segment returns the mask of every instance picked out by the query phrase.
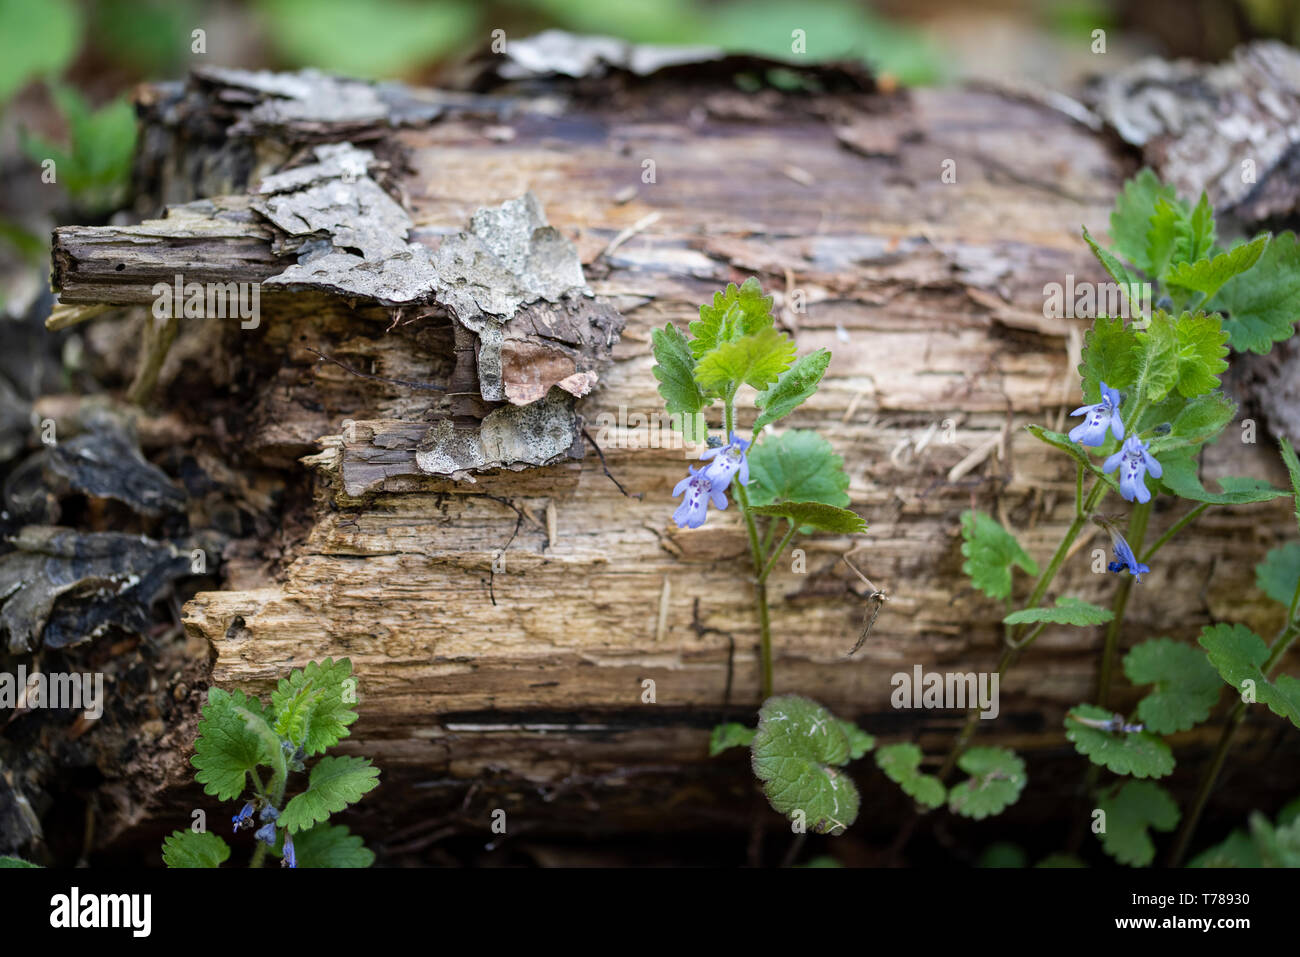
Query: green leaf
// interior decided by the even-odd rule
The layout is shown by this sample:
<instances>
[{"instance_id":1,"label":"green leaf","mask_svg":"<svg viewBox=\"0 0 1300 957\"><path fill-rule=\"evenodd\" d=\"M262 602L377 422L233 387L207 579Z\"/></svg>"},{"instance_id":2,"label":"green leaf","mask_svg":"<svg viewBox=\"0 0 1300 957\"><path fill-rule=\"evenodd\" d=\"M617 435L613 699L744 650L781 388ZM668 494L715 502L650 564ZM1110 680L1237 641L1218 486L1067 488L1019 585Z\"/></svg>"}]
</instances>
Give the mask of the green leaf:
<instances>
[{"instance_id":1,"label":"green leaf","mask_svg":"<svg viewBox=\"0 0 1300 957\"><path fill-rule=\"evenodd\" d=\"M876 762L880 769L906 793L924 807L937 808L947 800L947 790L939 778L918 771L924 756L917 745L905 742L884 747L876 752Z\"/></svg>"},{"instance_id":2,"label":"green leaf","mask_svg":"<svg viewBox=\"0 0 1300 957\"><path fill-rule=\"evenodd\" d=\"M1172 772L1175 762L1168 745L1159 737L1147 731L1134 733L1110 732L1079 723L1072 715L1102 721L1111 720L1112 713L1095 705L1080 704L1065 719L1066 735L1080 753L1086 755L1092 762L1106 767L1115 773L1140 778L1165 776Z\"/></svg>"},{"instance_id":3,"label":"green leaf","mask_svg":"<svg viewBox=\"0 0 1300 957\"><path fill-rule=\"evenodd\" d=\"M831 352L825 348L811 354L801 357L782 374L777 382L756 397L755 406L762 411L755 421L753 428L754 435L768 425L788 415L815 393L831 359Z\"/></svg>"},{"instance_id":4,"label":"green leaf","mask_svg":"<svg viewBox=\"0 0 1300 957\"><path fill-rule=\"evenodd\" d=\"M970 578L973 585L989 597L1000 600L1010 596L1012 584L1011 566L1019 567L1028 574L1037 575L1038 565L1023 549L1013 535L992 517L982 512L967 510L961 515L961 528L964 541L960 551L966 559L962 566L963 572Z\"/></svg>"},{"instance_id":5,"label":"green leaf","mask_svg":"<svg viewBox=\"0 0 1300 957\"><path fill-rule=\"evenodd\" d=\"M1275 342L1285 340L1293 334L1295 321L1300 314L1300 243L1294 233L1288 231L1276 236L1264 252L1255 267L1248 272L1230 279L1206 307L1226 314L1224 326L1228 332L1230 345L1236 352L1251 351L1261 354L1267 353Z\"/></svg>"},{"instance_id":6,"label":"green leaf","mask_svg":"<svg viewBox=\"0 0 1300 957\"><path fill-rule=\"evenodd\" d=\"M1253 812L1249 819L1252 838L1260 856L1261 866L1275 868L1300 868L1300 822L1293 822L1289 825L1274 826L1261 812Z\"/></svg>"},{"instance_id":7,"label":"green leaf","mask_svg":"<svg viewBox=\"0 0 1300 957\"><path fill-rule=\"evenodd\" d=\"M1121 292L1129 302L1130 312L1135 316L1140 314L1142 304L1139 296L1135 301L1134 292L1140 290L1142 284L1138 277L1133 274L1115 257L1095 242L1084 227L1083 234L1085 240L1103 267L1118 285Z\"/></svg>"},{"instance_id":8,"label":"green leaf","mask_svg":"<svg viewBox=\"0 0 1300 957\"><path fill-rule=\"evenodd\" d=\"M1256 566L1256 586L1270 598L1289 608L1300 579L1300 542L1291 542L1269 551L1262 562Z\"/></svg>"},{"instance_id":9,"label":"green leaf","mask_svg":"<svg viewBox=\"0 0 1300 957\"><path fill-rule=\"evenodd\" d=\"M1289 474L1295 506L1297 525L1300 526L1300 460L1287 438L1280 438L1279 441L1281 453Z\"/></svg>"},{"instance_id":10,"label":"green leaf","mask_svg":"<svg viewBox=\"0 0 1300 957\"><path fill-rule=\"evenodd\" d=\"M1027 780L1023 761L1011 751L1001 748L982 747L969 749L958 759L957 766L971 777L955 786L949 791L948 802L949 810L958 815L978 820L999 813L1018 800Z\"/></svg>"},{"instance_id":11,"label":"green leaf","mask_svg":"<svg viewBox=\"0 0 1300 957\"><path fill-rule=\"evenodd\" d=\"M1172 426L1170 434L1152 438L1150 451L1164 462L1163 453L1176 449L1204 444L1217 436L1236 414L1237 405L1220 391L1214 391L1185 401L1175 394L1147 411L1135 432L1140 432L1168 421ZM1175 409L1171 422L1169 412Z\"/></svg>"},{"instance_id":12,"label":"green leaf","mask_svg":"<svg viewBox=\"0 0 1300 957\"><path fill-rule=\"evenodd\" d=\"M1177 371L1176 389L1184 398L1192 398L1212 391L1220 386L1218 376L1229 367L1225 359L1228 353L1227 343L1228 335L1222 327L1222 318L1216 314L1185 313L1175 322Z\"/></svg>"},{"instance_id":13,"label":"green leaf","mask_svg":"<svg viewBox=\"0 0 1300 957\"><path fill-rule=\"evenodd\" d=\"M867 523L855 512L818 502L786 502L778 504L751 507L750 511L756 514L787 518L801 528L810 528L840 534L854 534L867 531Z\"/></svg>"},{"instance_id":14,"label":"green leaf","mask_svg":"<svg viewBox=\"0 0 1300 957\"><path fill-rule=\"evenodd\" d=\"M363 5L351 0L258 0L257 12L267 25L258 34L275 49L277 62L315 68L331 74L372 78L403 76L473 46L488 32L481 24L481 9L465 0L442 0L434 5L411 0L368 0Z\"/></svg>"},{"instance_id":15,"label":"green leaf","mask_svg":"<svg viewBox=\"0 0 1300 957\"><path fill-rule=\"evenodd\" d=\"M308 789L292 798L285 807L279 819L279 824L293 833L309 828L357 801L366 793L378 786L379 769L373 766L369 759L355 756L326 756L319 760L310 772Z\"/></svg>"},{"instance_id":16,"label":"green leaf","mask_svg":"<svg viewBox=\"0 0 1300 957\"><path fill-rule=\"evenodd\" d=\"M653 352L657 363L651 371L659 382L658 391L665 401L666 411L670 414L678 414L683 416L682 422L690 421L685 416L692 416L711 403L704 395L694 377L696 363L685 337L674 325L668 322L662 330L656 329L651 332Z\"/></svg>"},{"instance_id":17,"label":"green leaf","mask_svg":"<svg viewBox=\"0 0 1300 957\"><path fill-rule=\"evenodd\" d=\"M81 18L78 6L68 0L0 0L0 107L4 104L30 80L43 76L54 76L61 73L78 52L81 29Z\"/></svg>"},{"instance_id":18,"label":"green leaf","mask_svg":"<svg viewBox=\"0 0 1300 957\"><path fill-rule=\"evenodd\" d=\"M1230 250L1211 259L1204 259L1197 262L1184 262L1172 268L1165 279L1167 284L1184 288L1204 294L1207 300L1211 299L1225 283L1255 266L1269 243L1270 234L1262 234L1251 241L1236 245Z\"/></svg>"},{"instance_id":19,"label":"green leaf","mask_svg":"<svg viewBox=\"0 0 1300 957\"><path fill-rule=\"evenodd\" d=\"M848 738L850 748L849 761L857 760L874 749L876 744L875 737L851 722L837 719L841 729Z\"/></svg>"},{"instance_id":20,"label":"green leaf","mask_svg":"<svg viewBox=\"0 0 1300 957\"><path fill-rule=\"evenodd\" d=\"M1262 480L1240 477L1225 477L1219 480L1222 492L1210 492L1203 487L1197 473L1199 467L1193 452L1188 450L1160 456L1163 472L1159 482L1167 491L1184 499L1218 505L1239 505L1266 501L1286 495L1285 491L1277 489Z\"/></svg>"},{"instance_id":21,"label":"green leaf","mask_svg":"<svg viewBox=\"0 0 1300 957\"><path fill-rule=\"evenodd\" d=\"M316 824L308 829L295 834L293 840L297 868L368 868L374 863L375 854L366 847L361 836L352 834L346 826L326 824Z\"/></svg>"},{"instance_id":22,"label":"green leaf","mask_svg":"<svg viewBox=\"0 0 1300 957\"><path fill-rule=\"evenodd\" d=\"M1258 868L1264 866L1254 842L1244 831L1236 829L1222 843L1211 847L1194 857L1188 864L1188 868Z\"/></svg>"},{"instance_id":23,"label":"green leaf","mask_svg":"<svg viewBox=\"0 0 1300 957\"><path fill-rule=\"evenodd\" d=\"M1104 850L1118 862L1131 866L1141 867L1149 865L1154 858L1155 847L1149 833L1151 829L1163 832L1171 831L1177 824L1180 816L1177 804L1160 785L1147 781L1129 781L1099 800L1099 808L1105 812L1105 830L1100 837Z\"/></svg>"},{"instance_id":24,"label":"green leaf","mask_svg":"<svg viewBox=\"0 0 1300 957\"><path fill-rule=\"evenodd\" d=\"M1181 249L1185 251L1190 248L1191 229L1189 215L1180 200L1161 198L1156 201L1147 232L1146 272L1153 277L1163 279Z\"/></svg>"},{"instance_id":25,"label":"green leaf","mask_svg":"<svg viewBox=\"0 0 1300 957\"><path fill-rule=\"evenodd\" d=\"M709 746L709 756L713 757L732 747L749 747L753 740L755 734L755 730L739 723L732 722L717 725L712 730Z\"/></svg>"},{"instance_id":26,"label":"green leaf","mask_svg":"<svg viewBox=\"0 0 1300 957\"><path fill-rule=\"evenodd\" d=\"M1021 610L1008 615L1003 619L1004 623L1013 625L1045 622L1051 624L1057 624L1081 626L1093 626L1108 622L1114 618L1112 611L1080 599L1067 596L1058 598L1054 607L1040 607Z\"/></svg>"},{"instance_id":27,"label":"green leaf","mask_svg":"<svg viewBox=\"0 0 1300 957\"><path fill-rule=\"evenodd\" d=\"M1082 358L1078 371L1081 377L1084 403L1094 404L1100 401L1100 382L1121 391L1132 386L1136 382L1138 342L1134 331L1126 325L1122 318L1099 317L1085 334Z\"/></svg>"},{"instance_id":28,"label":"green leaf","mask_svg":"<svg viewBox=\"0 0 1300 957\"><path fill-rule=\"evenodd\" d=\"M1155 689L1138 704L1138 717L1148 729L1161 735L1187 730L1206 720L1219 699L1222 686L1218 675L1203 653L1193 647L1165 638L1156 638L1131 648L1124 660L1124 673L1134 685L1154 685Z\"/></svg>"},{"instance_id":29,"label":"green leaf","mask_svg":"<svg viewBox=\"0 0 1300 957\"><path fill-rule=\"evenodd\" d=\"M204 785L205 792L223 801L236 799L244 792L247 773L259 764L270 764L272 756L265 753L263 742L240 715L244 710L260 712L262 704L254 697L246 697L242 691L229 692L212 686L208 691L208 703L203 707L192 764L197 770L195 780Z\"/></svg>"},{"instance_id":30,"label":"green leaf","mask_svg":"<svg viewBox=\"0 0 1300 957\"><path fill-rule=\"evenodd\" d=\"M1176 189L1171 185L1162 184L1159 179L1150 169L1145 168L1124 185L1122 192L1117 196L1115 206L1110 217L1110 232L1114 246L1122 255L1139 268L1151 274L1148 250L1148 232L1157 201L1162 198L1170 200L1176 199Z\"/></svg>"},{"instance_id":31,"label":"green leaf","mask_svg":"<svg viewBox=\"0 0 1300 957\"><path fill-rule=\"evenodd\" d=\"M277 791L287 777L288 770L285 752L278 737L269 723L259 704L254 708L236 706L233 711L244 723L249 732L258 738L261 754L258 763L267 764L272 770L272 777L267 786L271 792Z\"/></svg>"},{"instance_id":32,"label":"green leaf","mask_svg":"<svg viewBox=\"0 0 1300 957\"><path fill-rule=\"evenodd\" d=\"M714 293L713 303L700 306L700 319L691 323L689 329L693 338L689 345L693 354L698 360L722 343L758 333L775 325L772 313L773 297L763 296L760 282L751 276L740 288L732 283L722 292Z\"/></svg>"},{"instance_id":33,"label":"green leaf","mask_svg":"<svg viewBox=\"0 0 1300 957\"><path fill-rule=\"evenodd\" d=\"M22 869L31 868L40 869L40 865L35 864L16 857L8 856L0 856L0 869Z\"/></svg>"},{"instance_id":34,"label":"green leaf","mask_svg":"<svg viewBox=\"0 0 1300 957\"><path fill-rule=\"evenodd\" d=\"M1160 402L1179 382L1179 363L1178 338L1173 319L1162 310L1155 310L1148 327L1137 333L1139 344L1137 355L1137 381L1139 390L1145 390L1147 397L1154 402Z\"/></svg>"},{"instance_id":35,"label":"green leaf","mask_svg":"<svg viewBox=\"0 0 1300 957\"><path fill-rule=\"evenodd\" d=\"M1189 246L1183 253L1182 262L1195 262L1209 257L1212 253L1217 240L1214 212L1207 195L1203 189L1199 202L1192 211L1189 223L1190 227Z\"/></svg>"},{"instance_id":36,"label":"green leaf","mask_svg":"<svg viewBox=\"0 0 1300 957\"><path fill-rule=\"evenodd\" d=\"M991 844L982 851L975 866L979 868L1024 868L1028 866L1028 858L1026 852L1018 845L1003 841Z\"/></svg>"},{"instance_id":37,"label":"green leaf","mask_svg":"<svg viewBox=\"0 0 1300 957\"><path fill-rule=\"evenodd\" d=\"M309 662L303 670L295 669L287 679L282 679L272 697L272 706L277 714L283 711L291 700L308 688L313 699L305 716L305 742L294 738L295 743L302 745L307 756L320 754L350 734L348 726L356 721L358 716L354 708L357 697L350 659L344 658L337 661L327 658L320 662Z\"/></svg>"},{"instance_id":38,"label":"green leaf","mask_svg":"<svg viewBox=\"0 0 1300 957\"><path fill-rule=\"evenodd\" d=\"M790 366L796 351L794 341L774 328L767 328L756 334L722 343L699 359L694 372L697 382L706 390L725 394L742 382L762 391L778 379Z\"/></svg>"},{"instance_id":39,"label":"green leaf","mask_svg":"<svg viewBox=\"0 0 1300 957\"><path fill-rule=\"evenodd\" d=\"M188 829L175 831L164 840L162 856L167 868L217 868L230 857L231 850L224 840L216 834L207 831L198 833Z\"/></svg>"},{"instance_id":40,"label":"green leaf","mask_svg":"<svg viewBox=\"0 0 1300 957\"><path fill-rule=\"evenodd\" d=\"M752 448L748 457L751 480L748 491L751 504L757 507L787 501L802 502L817 502L842 508L851 503L847 491L849 480L843 469L843 459L835 453L829 442L813 430L790 430L778 436L769 436Z\"/></svg>"},{"instance_id":41,"label":"green leaf","mask_svg":"<svg viewBox=\"0 0 1300 957\"><path fill-rule=\"evenodd\" d=\"M1025 427L1032 435L1044 443L1068 454L1099 480L1111 486L1112 489L1118 490L1118 482L1114 477L1116 473L1104 474L1079 444L1070 440L1068 435L1043 428L1033 423Z\"/></svg>"},{"instance_id":42,"label":"green leaf","mask_svg":"<svg viewBox=\"0 0 1300 957\"><path fill-rule=\"evenodd\" d=\"M753 770L773 808L794 822L802 811L808 831L840 835L857 817L860 800L856 786L847 773L837 770L851 759L852 745L840 722L822 706L802 696L784 695L769 698L760 709L758 727L751 748Z\"/></svg>"},{"instance_id":43,"label":"green leaf","mask_svg":"<svg viewBox=\"0 0 1300 957\"><path fill-rule=\"evenodd\" d=\"M1300 682L1288 675L1280 675L1272 683L1263 675L1262 667L1269 657L1269 649L1264 640L1243 624L1220 624L1204 628L1198 641L1206 649L1211 663L1226 682L1243 695L1247 692L1246 682L1252 682L1254 700L1265 704L1276 714L1286 718L1300 728Z\"/></svg>"}]
</instances>

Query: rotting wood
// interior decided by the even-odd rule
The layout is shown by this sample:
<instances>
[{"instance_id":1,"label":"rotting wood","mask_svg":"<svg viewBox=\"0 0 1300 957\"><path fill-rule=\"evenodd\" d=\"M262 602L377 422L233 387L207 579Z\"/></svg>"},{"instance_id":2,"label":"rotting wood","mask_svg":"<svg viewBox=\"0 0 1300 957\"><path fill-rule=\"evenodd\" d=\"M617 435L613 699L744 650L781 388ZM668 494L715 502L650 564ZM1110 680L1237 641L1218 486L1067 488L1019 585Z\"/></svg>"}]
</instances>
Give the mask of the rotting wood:
<instances>
[{"instance_id":1,"label":"rotting wood","mask_svg":"<svg viewBox=\"0 0 1300 957\"><path fill-rule=\"evenodd\" d=\"M648 333L668 320L682 327L718 286L757 273L783 309L791 283L808 303L797 319L801 352L827 345L836 354L821 390L790 424L820 429L847 459L854 507L872 524L857 564L890 597L855 660L844 657L860 633L869 592L840 559L863 541L820 537L805 544L807 574L779 567L771 579L779 690L806 692L886 738L909 736L935 754L956 727L953 715L892 711L889 675L903 669L990 671L999 655L1001 609L969 590L960 572L958 513L974 503L1028 524L1027 546L1040 556L1070 519L1073 474L1022 431L1026 422L1057 418L1072 401L1069 343L1083 322L1042 317L1042 286L1065 275L1101 278L1077 234L1080 223L1103 233L1112 196L1134 165L1107 140L1050 108L986 91L842 92L815 97L766 91L738 123L727 85L679 70L648 80L594 80L463 98L384 89L382 102L438 104L413 118L373 104L334 118L276 109L264 92L288 84L311 103L310 80L202 72L188 88L145 95L187 104L170 126L155 126L144 159L160 200L190 204L146 227L66 228L56 236L55 275L64 303L148 303L150 286L186 263L186 280L265 281L296 257L242 195L209 195L214 182L233 193L325 142L357 142L381 156L412 225L409 242L433 249L463 229L475 211L533 192L557 231L575 244L590 289L628 319L597 389L576 404L628 498L603 474L595 455L538 468L442 478L425 474L416 457L443 398L349 374L311 353L311 348L383 377L453 383L467 342L443 309L407 311L312 293L264 298L262 329L183 328L158 398L224 448L235 470L313 470L316 493L273 581L260 557L235 558L224 590L202 593L186 606L186 629L214 649L213 683L263 693L292 666L330 655L351 657L361 679L362 718L341 750L373 756L387 782L382 812L362 812L380 834L440 814L465 831L484 826L459 809L472 782L475 808L501 806L532 826L605 830L665 826L660 809L671 805L677 827L735 827L748 784L741 764L707 759L707 729L721 717L746 718L757 704L757 641L737 516L727 512L698 532L674 528L668 494L691 453L655 447L657 399ZM1186 540L1170 544L1132 611L1127 635L1191 637L1212 617L1258 622L1269 612L1247 600L1255 563L1282 533L1283 505L1221 511L1201 525L1213 549ZM1061 748L1061 716L1091 693L1097 634L1050 629L1001 690L1003 719L985 737L1031 752ZM102 833L110 843L138 820L178 822L194 800L176 733L136 763L166 771L149 810L119 815ZM1209 449L1206 473L1276 475L1268 444ZM1103 602L1115 580L1091 573L1083 553L1061 577L1058 588ZM1031 784L1043 797L1069 793L1073 781L1039 776ZM943 419L961 422L951 445L932 438ZM871 128L873 147L855 148L844 131ZM562 108L505 108L550 96ZM885 785L864 768L866 802ZM939 180L946 159L956 160L957 184ZM656 213L660 217L617 246L612 242ZM655 160L656 182L640 182L645 160ZM882 827L908 811L892 799ZM655 681L656 703L642 703L644 680ZM1173 520L1163 502L1152 521Z\"/></svg>"}]
</instances>

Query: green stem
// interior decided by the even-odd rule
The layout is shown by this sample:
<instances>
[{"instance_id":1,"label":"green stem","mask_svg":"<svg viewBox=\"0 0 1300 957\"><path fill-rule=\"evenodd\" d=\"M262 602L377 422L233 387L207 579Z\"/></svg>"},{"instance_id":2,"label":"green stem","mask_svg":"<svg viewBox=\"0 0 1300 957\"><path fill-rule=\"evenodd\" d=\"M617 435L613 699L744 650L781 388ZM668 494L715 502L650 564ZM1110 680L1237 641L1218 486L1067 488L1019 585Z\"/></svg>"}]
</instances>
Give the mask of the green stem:
<instances>
[{"instance_id":1,"label":"green stem","mask_svg":"<svg viewBox=\"0 0 1300 957\"><path fill-rule=\"evenodd\" d=\"M744 518L750 546L751 558L755 576L755 599L759 622L761 663L760 694L763 701L773 694L773 669L770 614L765 581L763 551L754 516L751 512L745 487L737 481L734 486L736 500ZM725 398L725 428L729 436L734 426L733 395Z\"/></svg>"},{"instance_id":2,"label":"green stem","mask_svg":"<svg viewBox=\"0 0 1300 957\"><path fill-rule=\"evenodd\" d=\"M1221 732L1212 760L1202 778L1189 813L1185 817L1176 842L1169 856L1169 867L1180 867L1193 838L1201 816L1224 765L1236 732L1244 719L1246 711L1246 702L1239 700L1230 713ZM1265 678L1269 678L1300 632L1300 623L1294 617L1294 611L1300 600L1300 581L1291 604L1293 614L1274 641L1270 649L1270 654L1261 670Z\"/></svg>"},{"instance_id":3,"label":"green stem","mask_svg":"<svg viewBox=\"0 0 1300 957\"><path fill-rule=\"evenodd\" d=\"M1150 548L1139 560L1140 563L1148 563L1151 558L1178 533L1193 522L1209 507L1207 503L1200 503L1170 527Z\"/></svg>"},{"instance_id":4,"label":"green stem","mask_svg":"<svg viewBox=\"0 0 1300 957\"><path fill-rule=\"evenodd\" d=\"M795 524L791 521L789 530L774 550L769 555L767 562L759 576L760 583L765 583L777 560L781 555L797 531Z\"/></svg>"},{"instance_id":5,"label":"green stem","mask_svg":"<svg viewBox=\"0 0 1300 957\"><path fill-rule=\"evenodd\" d=\"M1105 638L1098 682L1097 703L1100 707L1107 708L1121 628L1134 581L1133 575L1123 576L1113 602L1113 616L1108 626ZM1131 512L1126 536L1135 554L1142 548L1153 504L1149 502L1136 505Z\"/></svg>"}]
</instances>

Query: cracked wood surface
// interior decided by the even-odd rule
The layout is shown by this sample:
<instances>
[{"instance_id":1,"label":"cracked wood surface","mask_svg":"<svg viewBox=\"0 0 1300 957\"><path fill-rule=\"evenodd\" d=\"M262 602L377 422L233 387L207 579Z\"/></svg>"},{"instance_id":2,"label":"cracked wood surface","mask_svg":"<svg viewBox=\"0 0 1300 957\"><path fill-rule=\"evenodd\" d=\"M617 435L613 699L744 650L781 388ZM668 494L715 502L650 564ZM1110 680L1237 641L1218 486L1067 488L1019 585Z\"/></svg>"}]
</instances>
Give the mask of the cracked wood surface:
<instances>
[{"instance_id":1,"label":"cracked wood surface","mask_svg":"<svg viewBox=\"0 0 1300 957\"><path fill-rule=\"evenodd\" d=\"M632 84L601 100L576 99L560 113L461 113L387 134L406 160L398 177L418 242L435 245L484 207L533 191L552 225L577 245L590 290L616 305L628 323L596 390L576 405L628 498L603 473L597 457L459 482L424 475L414 461L431 395L355 377L308 352L308 346L376 374L430 382L451 381L455 347L446 317L400 315L335 299L269 300L260 330L193 331L229 365L245 366L247 427L237 442L248 465L313 472L315 489L302 536L275 580L255 561L231 561L226 591L201 593L185 607L188 632L212 643L212 683L264 693L293 666L328 656L350 656L360 680L361 718L340 749L373 757L388 783L382 809L361 809L362 820L413 823L434 812L469 823L483 803L592 830L665 825L657 812L669 801L677 826L740 822L728 809L748 787L743 762L707 758L708 727L724 716L745 721L758 706L757 635L738 513L729 509L698 531L675 528L669 491L695 453L671 447L651 371L650 330L671 321L682 327L723 283L758 274L804 353L826 346L835 353L820 392L786 424L819 429L845 458L853 506L871 525L859 540L819 536L804 543L805 573L782 561L771 579L777 691L805 693L888 740L915 738L933 758L951 743L956 715L890 709L890 675L899 670L990 671L997 665L1003 609L970 589L960 570L958 514L975 505L1017 525L1030 552L1044 560L1072 516L1074 471L1022 431L1033 420L1059 428L1078 395L1073 371L1085 322L1042 317L1045 283L1104 278L1079 237L1079 225L1104 233L1112 197L1133 166L1109 141L1049 109L980 90L758 98L759 114L737 122L733 90ZM1186 538L1167 547L1130 610L1126 644L1162 633L1189 641L1211 618L1265 624L1268 611L1250 601L1254 563L1284 535L1285 505L1221 510L1199 525L1213 549ZM1051 628L1002 684L1002 716L980 738L1050 755L1063 747L1062 714L1092 694L1101 630ZM62 231L64 301L143 302L131 291L194 250L158 229L140 270L112 266L124 246L107 230ZM226 225L199 230L196 260L221 281L259 279L281 268L261 225L238 214ZM1206 473L1277 477L1269 443L1237 445L1232 434L1207 454ZM1089 571L1099 535L1082 543L1053 589L1107 604L1116 579ZM891 595L862 651L847 660L866 612L865 590L840 559L852 547L863 570ZM868 805L877 794L905 815L880 773L865 764L856 771ZM1071 793L1073 777L1032 780L1024 802ZM1156 535L1178 516L1164 498L1151 519ZM609 251L611 240L655 213L658 218ZM1208 748L1213 729L1178 737ZM644 159L655 160L656 183L641 183ZM588 800L560 815L559 794ZM956 161L957 183L939 179L948 159ZM204 420L203 398L193 395L189 415ZM654 680L656 703L642 703L645 680ZM799 289L807 311L788 309Z\"/></svg>"}]
</instances>

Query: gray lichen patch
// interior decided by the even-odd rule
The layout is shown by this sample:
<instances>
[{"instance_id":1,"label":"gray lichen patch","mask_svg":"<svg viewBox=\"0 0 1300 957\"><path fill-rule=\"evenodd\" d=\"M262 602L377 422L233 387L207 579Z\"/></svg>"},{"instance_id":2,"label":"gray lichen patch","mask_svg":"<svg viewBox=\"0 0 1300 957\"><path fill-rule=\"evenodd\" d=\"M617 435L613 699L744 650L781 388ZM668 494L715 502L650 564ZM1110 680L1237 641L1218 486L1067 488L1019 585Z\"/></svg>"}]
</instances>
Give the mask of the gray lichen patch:
<instances>
[{"instance_id":1,"label":"gray lichen patch","mask_svg":"<svg viewBox=\"0 0 1300 957\"><path fill-rule=\"evenodd\" d=\"M453 476L469 471L549 465L575 453L574 445L582 443L572 397L561 392L552 392L541 400L524 406L505 406L488 414L478 428L457 428L446 418L430 429L415 451L418 468L427 474Z\"/></svg>"}]
</instances>

